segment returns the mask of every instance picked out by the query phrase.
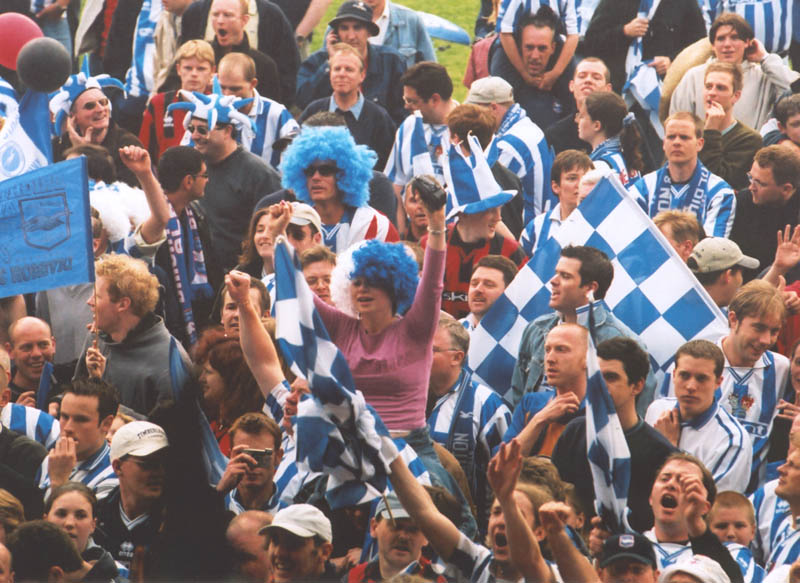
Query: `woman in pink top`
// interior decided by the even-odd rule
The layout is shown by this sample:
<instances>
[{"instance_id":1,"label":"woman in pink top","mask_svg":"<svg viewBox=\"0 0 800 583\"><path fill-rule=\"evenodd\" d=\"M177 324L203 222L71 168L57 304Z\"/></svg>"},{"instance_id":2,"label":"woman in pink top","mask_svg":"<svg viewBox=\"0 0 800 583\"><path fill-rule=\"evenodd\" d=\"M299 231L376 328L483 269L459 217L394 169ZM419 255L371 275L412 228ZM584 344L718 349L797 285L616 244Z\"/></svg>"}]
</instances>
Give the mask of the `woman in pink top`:
<instances>
[{"instance_id":1,"label":"woman in pink top","mask_svg":"<svg viewBox=\"0 0 800 583\"><path fill-rule=\"evenodd\" d=\"M315 296L315 305L332 340L344 355L352 372L356 388L362 392L367 402L373 406L394 436L403 438L415 451L428 470L434 484L448 488L462 503L461 529L466 533L478 529L460 489L440 463L427 429L425 414L432 357L433 337L438 325L441 302L446 251L444 201L444 193L433 179L415 178L411 187L420 192L428 222L428 239L421 277L417 286L417 264L402 244L368 241L352 253L352 268L348 264L344 273L350 284L331 289L335 304L353 315L329 305ZM338 270L348 261L341 255ZM442 206L437 206L436 190L441 197Z\"/></svg>"}]
</instances>

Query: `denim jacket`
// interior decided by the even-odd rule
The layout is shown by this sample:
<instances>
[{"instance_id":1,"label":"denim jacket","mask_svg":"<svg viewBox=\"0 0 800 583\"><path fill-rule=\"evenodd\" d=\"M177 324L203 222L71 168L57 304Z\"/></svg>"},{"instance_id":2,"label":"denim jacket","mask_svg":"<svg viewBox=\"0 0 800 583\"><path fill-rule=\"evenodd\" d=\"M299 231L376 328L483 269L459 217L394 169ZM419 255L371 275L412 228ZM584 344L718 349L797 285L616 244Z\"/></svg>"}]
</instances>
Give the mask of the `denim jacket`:
<instances>
[{"instance_id":1,"label":"denim jacket","mask_svg":"<svg viewBox=\"0 0 800 583\"><path fill-rule=\"evenodd\" d=\"M419 15L414 11L397 4L386 2L389 6L389 21L383 45L393 48L403 55L407 68L421 61L436 61L434 49L428 33Z\"/></svg>"},{"instance_id":2,"label":"denim jacket","mask_svg":"<svg viewBox=\"0 0 800 583\"><path fill-rule=\"evenodd\" d=\"M544 376L544 344L546 336L560 321L560 313L554 312L537 317L525 328L520 342L518 358L512 376L512 393L510 397L514 406L520 401L525 393L539 390ZM646 352L646 348L638 336L612 313L603 301L593 302L594 329L595 333L594 339L595 345L605 340L619 336L632 337ZM656 380L651 366L644 388L637 401L637 412L641 408L645 411L654 397Z\"/></svg>"}]
</instances>

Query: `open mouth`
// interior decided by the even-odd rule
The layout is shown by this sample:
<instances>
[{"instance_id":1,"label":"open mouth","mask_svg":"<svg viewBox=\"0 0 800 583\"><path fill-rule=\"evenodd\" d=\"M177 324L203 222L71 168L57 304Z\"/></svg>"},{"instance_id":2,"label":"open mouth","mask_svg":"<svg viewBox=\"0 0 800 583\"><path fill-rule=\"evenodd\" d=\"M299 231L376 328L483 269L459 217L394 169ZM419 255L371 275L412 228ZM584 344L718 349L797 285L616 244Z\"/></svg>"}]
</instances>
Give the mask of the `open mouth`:
<instances>
[{"instance_id":1,"label":"open mouth","mask_svg":"<svg viewBox=\"0 0 800 583\"><path fill-rule=\"evenodd\" d=\"M495 546L499 547L503 547L507 546L508 542L506 535L503 533L497 533L495 536Z\"/></svg>"},{"instance_id":2,"label":"open mouth","mask_svg":"<svg viewBox=\"0 0 800 583\"><path fill-rule=\"evenodd\" d=\"M661 501L661 505L663 508L672 509L677 508L678 504L677 498L670 494L663 494Z\"/></svg>"}]
</instances>

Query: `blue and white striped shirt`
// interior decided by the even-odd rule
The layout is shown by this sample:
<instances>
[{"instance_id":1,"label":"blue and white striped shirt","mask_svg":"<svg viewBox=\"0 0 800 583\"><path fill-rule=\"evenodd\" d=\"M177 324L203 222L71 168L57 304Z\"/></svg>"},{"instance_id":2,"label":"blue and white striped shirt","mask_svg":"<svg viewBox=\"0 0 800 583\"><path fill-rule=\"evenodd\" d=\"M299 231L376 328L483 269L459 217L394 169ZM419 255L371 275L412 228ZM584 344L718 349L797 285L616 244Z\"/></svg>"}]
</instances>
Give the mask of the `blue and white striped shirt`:
<instances>
[{"instance_id":1,"label":"blue and white striped shirt","mask_svg":"<svg viewBox=\"0 0 800 583\"><path fill-rule=\"evenodd\" d=\"M60 433L60 422L50 415L38 409L9 402L0 413L0 423L12 430L22 434L50 449L55 445Z\"/></svg>"},{"instance_id":2,"label":"blue and white striped shirt","mask_svg":"<svg viewBox=\"0 0 800 583\"><path fill-rule=\"evenodd\" d=\"M756 38L763 43L768 53L784 53L788 50L792 40L793 32L793 21L794 0L699 0L706 26L708 30L714 20L724 12L733 12L743 17L752 27Z\"/></svg>"},{"instance_id":3,"label":"blue and white striped shirt","mask_svg":"<svg viewBox=\"0 0 800 583\"><path fill-rule=\"evenodd\" d=\"M535 14L542 5L549 6L562 22L567 35L579 34L576 0L502 0L498 10L496 30L499 33L515 33L520 18L527 14Z\"/></svg>"},{"instance_id":4,"label":"blue and white striped shirt","mask_svg":"<svg viewBox=\"0 0 800 583\"><path fill-rule=\"evenodd\" d=\"M551 191L550 172L553 160L553 156L542 130L527 115L523 115L504 132L502 125L489 150L488 161L490 165L496 161L517 175L522 182L524 207L523 219L526 224L539 214L546 211L559 201ZM506 113L506 117L513 112L513 108Z\"/></svg>"},{"instance_id":5,"label":"blue and white striped shirt","mask_svg":"<svg viewBox=\"0 0 800 583\"><path fill-rule=\"evenodd\" d=\"M689 421L682 421L678 447L700 459L712 473L718 490L732 490L744 492L749 482L752 462L752 445L749 435L736 418L718 404L716 399L707 411ZM662 398L653 401L647 410L645 421L653 427L663 412L677 408L677 398Z\"/></svg>"},{"instance_id":6,"label":"blue and white striped shirt","mask_svg":"<svg viewBox=\"0 0 800 583\"><path fill-rule=\"evenodd\" d=\"M719 403L749 432L753 447L753 474L757 479L757 483L763 483L766 473L766 459L769 440L774 420L778 413L777 406L780 399L784 397L784 390L789 372L789 360L784 356L767 350L753 367L732 367L726 356L719 394ZM660 390L661 396L674 396L674 387L672 381L673 366L665 376ZM724 339L719 339L716 344L721 348Z\"/></svg>"},{"instance_id":7,"label":"blue and white striped shirt","mask_svg":"<svg viewBox=\"0 0 800 583\"><path fill-rule=\"evenodd\" d=\"M423 121L421 115L418 111L406 117L396 132L395 140L384 171L388 178L396 185L404 187L415 176L422 174L433 174L443 185L445 181L440 157L445 154L450 142L449 130L447 124L428 124Z\"/></svg>"},{"instance_id":8,"label":"blue and white striped shirt","mask_svg":"<svg viewBox=\"0 0 800 583\"><path fill-rule=\"evenodd\" d=\"M240 132L243 147L264 160L273 167L277 168L280 162L280 155L272 150L274 142L295 132L299 131L299 125L284 105L262 96L254 89L253 103L248 115L255 125L256 130L255 135L249 131Z\"/></svg>"},{"instance_id":9,"label":"blue and white striped shirt","mask_svg":"<svg viewBox=\"0 0 800 583\"><path fill-rule=\"evenodd\" d=\"M790 513L789 504L774 493L779 480L775 479L764 484L754 491L749 497L754 507L756 524L756 533L751 545L759 558L765 560L770 556L772 549L772 543L777 537L778 531L783 521Z\"/></svg>"},{"instance_id":10,"label":"blue and white striped shirt","mask_svg":"<svg viewBox=\"0 0 800 583\"><path fill-rule=\"evenodd\" d=\"M103 499L115 488L120 484L111 465L110 456L110 445L105 441L103 447L91 456L74 467L69 477L69 481L81 482L93 491L98 499ZM50 486L49 467L49 456L44 458L36 477L36 482L41 490L49 490Z\"/></svg>"},{"instance_id":11,"label":"blue and white striped shirt","mask_svg":"<svg viewBox=\"0 0 800 583\"><path fill-rule=\"evenodd\" d=\"M721 237L729 237L735 216L736 199L732 188L721 178L711 173L698 161L693 175L688 183L676 184L671 182L667 165L636 180L628 189L646 213L653 219L660 211L673 209L686 210L695 213L708 236Z\"/></svg>"},{"instance_id":12,"label":"blue and white striped shirt","mask_svg":"<svg viewBox=\"0 0 800 583\"><path fill-rule=\"evenodd\" d=\"M480 445L489 458L495 454L511 421L511 413L508 407L501 397L493 390L481 384L475 383L476 387L472 411L472 418L473 438L475 443ZM449 392L438 399L427 421L430 432L431 438L438 443L446 446L455 414L464 414L468 412L457 412L455 409L459 394L460 385L458 381Z\"/></svg>"}]
</instances>

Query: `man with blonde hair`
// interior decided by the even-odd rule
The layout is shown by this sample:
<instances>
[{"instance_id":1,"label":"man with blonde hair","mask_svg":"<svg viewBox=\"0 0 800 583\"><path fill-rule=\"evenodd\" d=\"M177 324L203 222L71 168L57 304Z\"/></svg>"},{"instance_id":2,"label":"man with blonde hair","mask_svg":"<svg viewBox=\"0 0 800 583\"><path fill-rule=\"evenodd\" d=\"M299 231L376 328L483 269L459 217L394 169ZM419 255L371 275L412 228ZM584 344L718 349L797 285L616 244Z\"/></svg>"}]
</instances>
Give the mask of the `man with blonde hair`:
<instances>
[{"instance_id":1,"label":"man with blonde hair","mask_svg":"<svg viewBox=\"0 0 800 583\"><path fill-rule=\"evenodd\" d=\"M688 259L693 249L704 235L702 228L694 214L689 211L677 210L668 210L658 213L652 220L669 242L684 262Z\"/></svg>"},{"instance_id":2,"label":"man with blonde hair","mask_svg":"<svg viewBox=\"0 0 800 583\"><path fill-rule=\"evenodd\" d=\"M310 103L300 116L301 123L316 113L323 111L335 112L341 114L356 143L367 145L379 155L375 168L384 168L393 144L395 125L385 108L379 104L365 98L361 88L367 75L364 60L358 50L350 44L341 42L332 45L329 55L330 81L333 92L329 97L323 97Z\"/></svg>"},{"instance_id":3,"label":"man with blonde hair","mask_svg":"<svg viewBox=\"0 0 800 583\"><path fill-rule=\"evenodd\" d=\"M148 103L143 115L139 138L155 163L163 152L170 147L179 145L184 134L183 126L186 110L178 109L167 113L167 108L171 103L183 100L177 90L154 94ZM212 46L202 40L190 40L180 46L175 55L175 69L180 80L180 89L205 93L210 87L215 70L215 58Z\"/></svg>"},{"instance_id":4,"label":"man with blonde hair","mask_svg":"<svg viewBox=\"0 0 800 583\"><path fill-rule=\"evenodd\" d=\"M160 399L171 396L171 382L169 368L170 346L173 341L188 367L190 360L177 341L168 332L162 319L153 313L159 296L157 278L151 274L143 261L119 254L108 254L96 263L96 281L94 293L87 302L94 314L94 325L97 336L97 348L93 347L93 334L89 335L85 344L86 358L79 359L75 377L100 376L118 390L120 404L146 416Z\"/></svg>"}]
</instances>

